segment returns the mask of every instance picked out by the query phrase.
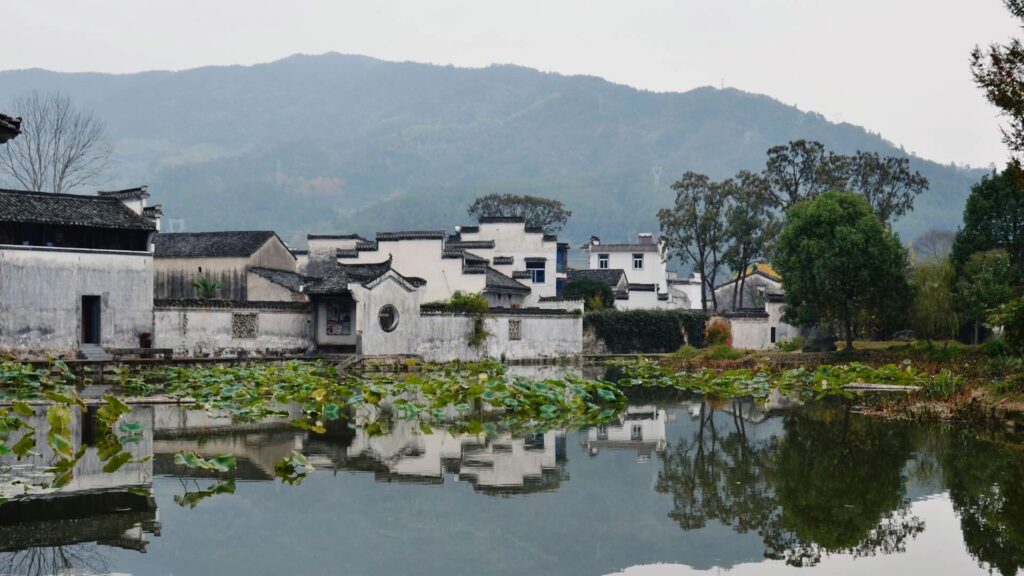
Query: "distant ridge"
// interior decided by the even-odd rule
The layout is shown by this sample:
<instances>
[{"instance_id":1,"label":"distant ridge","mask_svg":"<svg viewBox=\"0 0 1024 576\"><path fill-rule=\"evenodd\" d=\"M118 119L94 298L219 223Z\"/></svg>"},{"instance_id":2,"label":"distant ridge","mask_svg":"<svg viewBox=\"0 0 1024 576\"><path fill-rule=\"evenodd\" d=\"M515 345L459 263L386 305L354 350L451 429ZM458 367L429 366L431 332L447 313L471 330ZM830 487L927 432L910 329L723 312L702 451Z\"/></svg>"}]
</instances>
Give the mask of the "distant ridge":
<instances>
[{"instance_id":1,"label":"distant ridge","mask_svg":"<svg viewBox=\"0 0 1024 576\"><path fill-rule=\"evenodd\" d=\"M105 119L115 143L117 167L108 186L149 183L154 202L163 203L167 221L188 231L228 229L274 229L293 245L303 245L306 232L371 233L391 229L441 229L468 222L464 206L477 195L495 192L520 192L562 199L575 214L561 236L578 243L594 232L611 241L625 240L639 231L657 231L655 212L672 201L671 182L686 169L723 177L742 169L761 169L768 147L797 138L818 139L836 151L872 150L885 154L905 154L880 136L848 123L835 123L764 96L733 89L699 88L681 93L649 92L587 76L566 76L513 65L466 68L378 60L370 57L330 53L316 56L296 55L269 63L244 66L212 66L174 72L153 71L130 74L61 73L35 69L0 72L0 103L31 90L61 90ZM969 186L984 173L912 158L913 165L931 180L932 189L918 200L916 210L896 224L906 240L932 227L957 228Z\"/></svg>"}]
</instances>

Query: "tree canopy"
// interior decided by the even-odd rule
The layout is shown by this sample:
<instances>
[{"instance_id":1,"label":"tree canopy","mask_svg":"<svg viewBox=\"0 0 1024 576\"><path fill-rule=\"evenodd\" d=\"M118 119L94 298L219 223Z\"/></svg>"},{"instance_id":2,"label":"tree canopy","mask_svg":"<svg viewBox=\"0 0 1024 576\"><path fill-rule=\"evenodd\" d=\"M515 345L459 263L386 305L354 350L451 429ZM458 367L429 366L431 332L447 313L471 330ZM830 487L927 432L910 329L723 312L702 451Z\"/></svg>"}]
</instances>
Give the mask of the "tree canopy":
<instances>
[{"instance_id":1,"label":"tree canopy","mask_svg":"<svg viewBox=\"0 0 1024 576\"><path fill-rule=\"evenodd\" d=\"M562 297L569 299L580 299L584 301L586 310L614 309L614 295L611 287L607 284L593 278L581 277L574 279L566 284L562 292Z\"/></svg>"},{"instance_id":2,"label":"tree canopy","mask_svg":"<svg viewBox=\"0 0 1024 576\"><path fill-rule=\"evenodd\" d=\"M964 211L964 223L955 240L952 255L955 264L960 270L973 253L1001 248L1006 251L1015 270L1019 273L1024 262L1024 172L1017 164L1011 164L1001 173L989 175L973 186Z\"/></svg>"},{"instance_id":3,"label":"tree canopy","mask_svg":"<svg viewBox=\"0 0 1024 576\"><path fill-rule=\"evenodd\" d=\"M1024 150L1024 46L1020 39L1013 38L1006 44L992 44L986 49L975 47L971 55L971 67L975 82L984 92L987 99L1000 110L1009 121L1009 126L1002 129L1004 141L1011 150L1018 154ZM1004 0L1004 4L1014 17L1024 22L1024 0Z\"/></svg>"},{"instance_id":4,"label":"tree canopy","mask_svg":"<svg viewBox=\"0 0 1024 576\"><path fill-rule=\"evenodd\" d=\"M561 230L573 213L566 209L560 201L529 195L499 194L491 194L476 199L467 209L468 214L473 218L490 217L524 217L527 226L541 228L547 233L554 234Z\"/></svg>"},{"instance_id":5,"label":"tree canopy","mask_svg":"<svg viewBox=\"0 0 1024 576\"><path fill-rule=\"evenodd\" d=\"M908 288L905 273L907 266L907 253L896 236L882 225L864 198L854 193L828 192L812 200L795 205L788 211L772 260L773 265L785 280L786 320L794 324L804 324L833 321L844 328L848 350L852 347L854 318L861 314L868 313L883 315L895 313L905 305Z\"/></svg>"}]
</instances>

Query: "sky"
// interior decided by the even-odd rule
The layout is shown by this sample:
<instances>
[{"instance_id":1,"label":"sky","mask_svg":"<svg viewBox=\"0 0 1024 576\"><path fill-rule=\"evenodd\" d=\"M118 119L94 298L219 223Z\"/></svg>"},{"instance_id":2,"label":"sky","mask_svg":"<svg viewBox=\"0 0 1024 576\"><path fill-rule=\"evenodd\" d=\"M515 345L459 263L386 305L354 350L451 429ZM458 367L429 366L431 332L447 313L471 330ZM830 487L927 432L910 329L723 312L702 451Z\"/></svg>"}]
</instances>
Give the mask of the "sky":
<instances>
[{"instance_id":1,"label":"sky","mask_svg":"<svg viewBox=\"0 0 1024 576\"><path fill-rule=\"evenodd\" d=\"M920 156L941 162L985 166L1008 158L999 133L1000 118L970 80L969 50L1023 33L999 0L291 0L282 3L256 0L4 0L0 3L0 22L4 23L4 49L0 51L0 70L30 68L121 73L149 70L178 70L202 66L270 62L296 53L317 54L332 51L395 60L478 67L494 63L515 64L566 74L586 74L652 91L684 91L704 85L726 86L767 95L838 121L860 125Z\"/></svg>"}]
</instances>

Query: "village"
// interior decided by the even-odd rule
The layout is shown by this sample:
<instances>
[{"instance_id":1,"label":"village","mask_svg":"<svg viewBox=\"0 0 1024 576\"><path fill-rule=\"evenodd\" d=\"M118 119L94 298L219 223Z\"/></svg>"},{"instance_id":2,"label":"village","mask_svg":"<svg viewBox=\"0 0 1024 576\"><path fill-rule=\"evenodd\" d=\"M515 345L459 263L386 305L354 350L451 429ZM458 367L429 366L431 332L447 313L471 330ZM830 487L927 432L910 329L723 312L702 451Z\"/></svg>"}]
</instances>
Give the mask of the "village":
<instances>
[{"instance_id":1,"label":"village","mask_svg":"<svg viewBox=\"0 0 1024 576\"><path fill-rule=\"evenodd\" d=\"M380 232L371 240L354 234L309 233L307 249L291 250L274 231L240 231L161 233L162 206L147 206L148 190L144 187L86 195L0 190L0 351L21 357L99 360L157 354L186 358L308 357L320 354L355 354L361 356L407 356L440 362L494 357L510 361L571 360L584 354L583 300L563 297L564 286L578 278L595 279L611 287L617 310L701 310L701 276L681 278L668 271L666 245L649 233L640 233L632 243L604 243L595 235L582 249L590 265L577 270L568 267L570 245L517 217L481 217L478 222L447 230ZM764 350L796 330L781 321L782 289L778 276L755 268L717 288L725 304L737 283L744 279L747 307L721 312L733 322L734 347ZM484 341L472 343L474 313L443 307L460 293L485 297Z\"/></svg>"}]
</instances>

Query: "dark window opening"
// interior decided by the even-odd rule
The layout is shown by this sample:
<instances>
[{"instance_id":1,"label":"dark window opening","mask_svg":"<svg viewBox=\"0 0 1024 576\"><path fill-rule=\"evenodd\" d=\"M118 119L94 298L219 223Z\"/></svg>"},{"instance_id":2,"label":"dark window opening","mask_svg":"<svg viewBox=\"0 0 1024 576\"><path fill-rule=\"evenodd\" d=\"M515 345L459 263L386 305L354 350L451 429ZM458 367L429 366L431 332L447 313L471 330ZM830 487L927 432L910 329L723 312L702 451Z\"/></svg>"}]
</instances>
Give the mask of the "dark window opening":
<instances>
[{"instance_id":1,"label":"dark window opening","mask_svg":"<svg viewBox=\"0 0 1024 576\"><path fill-rule=\"evenodd\" d=\"M94 295L82 295L82 342L86 344L99 344L101 333L101 303L100 296Z\"/></svg>"}]
</instances>

